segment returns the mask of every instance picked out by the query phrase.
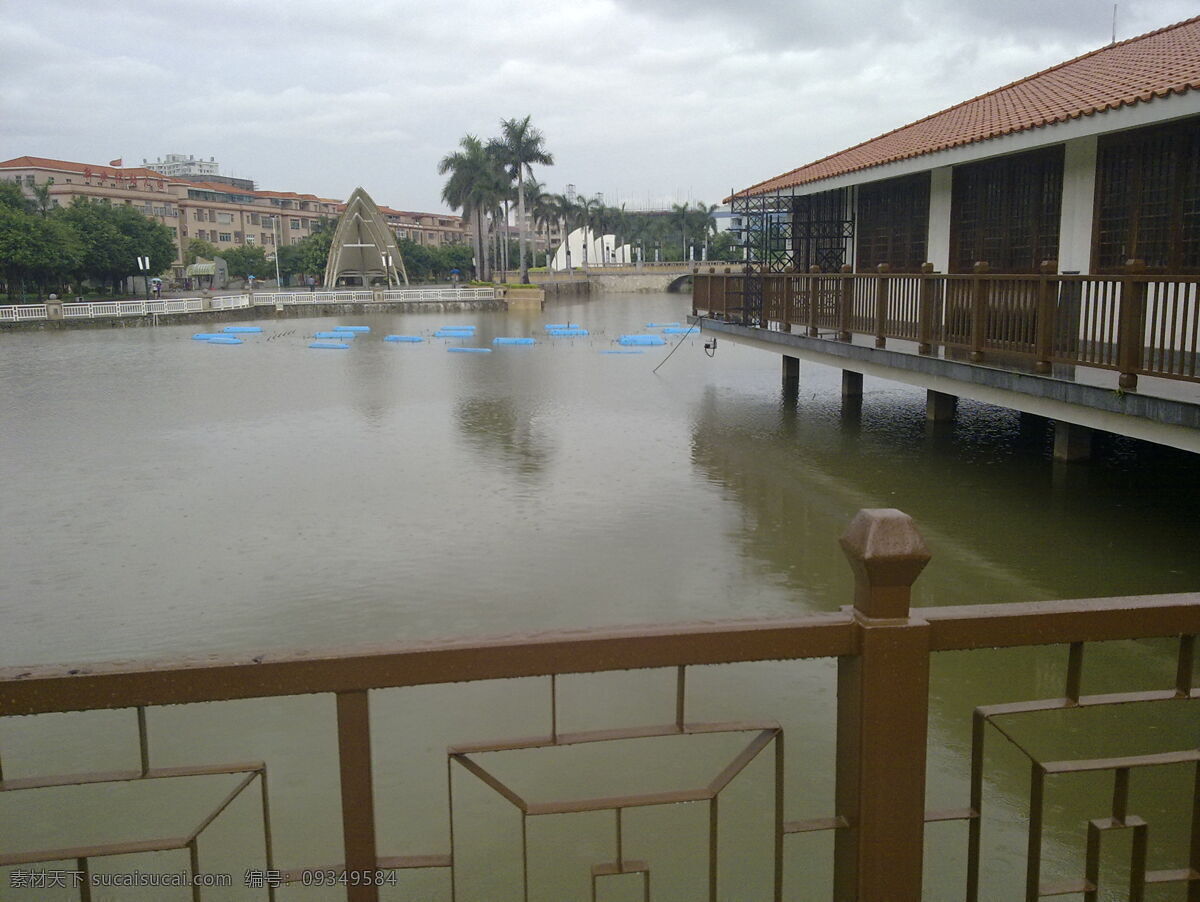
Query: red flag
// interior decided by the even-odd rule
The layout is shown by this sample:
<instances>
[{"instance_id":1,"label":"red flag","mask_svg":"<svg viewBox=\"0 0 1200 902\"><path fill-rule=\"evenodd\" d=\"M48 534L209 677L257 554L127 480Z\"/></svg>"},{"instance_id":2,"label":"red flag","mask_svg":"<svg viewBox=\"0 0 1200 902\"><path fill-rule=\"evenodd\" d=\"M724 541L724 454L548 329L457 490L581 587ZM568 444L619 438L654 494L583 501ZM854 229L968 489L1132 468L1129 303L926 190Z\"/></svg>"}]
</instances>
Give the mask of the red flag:
<instances>
[{"instance_id":1,"label":"red flag","mask_svg":"<svg viewBox=\"0 0 1200 902\"><path fill-rule=\"evenodd\" d=\"M123 158L116 158L118 159L111 160L108 165L114 167L123 167Z\"/></svg>"}]
</instances>

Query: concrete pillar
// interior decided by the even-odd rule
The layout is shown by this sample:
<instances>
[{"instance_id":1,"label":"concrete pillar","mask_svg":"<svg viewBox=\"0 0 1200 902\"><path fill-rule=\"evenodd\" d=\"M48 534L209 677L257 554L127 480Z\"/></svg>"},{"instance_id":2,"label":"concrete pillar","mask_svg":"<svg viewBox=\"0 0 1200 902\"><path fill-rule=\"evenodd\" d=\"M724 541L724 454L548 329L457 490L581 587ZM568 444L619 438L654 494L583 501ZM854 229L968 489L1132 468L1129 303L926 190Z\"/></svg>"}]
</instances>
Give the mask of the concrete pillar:
<instances>
[{"instance_id":1,"label":"concrete pillar","mask_svg":"<svg viewBox=\"0 0 1200 902\"><path fill-rule=\"evenodd\" d=\"M862 398L863 390L863 375L857 372L848 370L842 370L842 384L841 393L843 398L856 397Z\"/></svg>"},{"instance_id":2,"label":"concrete pillar","mask_svg":"<svg viewBox=\"0 0 1200 902\"><path fill-rule=\"evenodd\" d=\"M799 384L800 368L800 362L798 358L793 357L786 355L782 355L782 382L785 387L791 389L797 389Z\"/></svg>"},{"instance_id":3,"label":"concrete pillar","mask_svg":"<svg viewBox=\"0 0 1200 902\"><path fill-rule=\"evenodd\" d=\"M1055 421L1053 457L1056 461L1069 462L1089 459L1091 455L1093 429L1061 421Z\"/></svg>"},{"instance_id":4,"label":"concrete pillar","mask_svg":"<svg viewBox=\"0 0 1200 902\"><path fill-rule=\"evenodd\" d=\"M58 300L55 295L51 295L49 300L45 302L47 310L47 319L52 320L60 320L64 319L62 301Z\"/></svg>"},{"instance_id":5,"label":"concrete pillar","mask_svg":"<svg viewBox=\"0 0 1200 902\"><path fill-rule=\"evenodd\" d=\"M1093 135L1070 140L1064 144L1064 164L1059 234L1058 265L1060 272L1089 272L1092 242L1097 152L1097 136Z\"/></svg>"},{"instance_id":6,"label":"concrete pillar","mask_svg":"<svg viewBox=\"0 0 1200 902\"><path fill-rule=\"evenodd\" d=\"M1027 438L1033 438L1044 436L1047 425L1047 419L1042 416L1022 411L1019 412L1018 429L1022 437Z\"/></svg>"},{"instance_id":7,"label":"concrete pillar","mask_svg":"<svg viewBox=\"0 0 1200 902\"><path fill-rule=\"evenodd\" d=\"M931 170L929 211L926 260L932 263L935 271L944 273L949 272L950 236L950 220L953 174L952 167L947 166Z\"/></svg>"},{"instance_id":8,"label":"concrete pillar","mask_svg":"<svg viewBox=\"0 0 1200 902\"><path fill-rule=\"evenodd\" d=\"M955 417L957 402L957 396L931 390L927 390L926 419L933 422L939 422L952 421Z\"/></svg>"}]
</instances>

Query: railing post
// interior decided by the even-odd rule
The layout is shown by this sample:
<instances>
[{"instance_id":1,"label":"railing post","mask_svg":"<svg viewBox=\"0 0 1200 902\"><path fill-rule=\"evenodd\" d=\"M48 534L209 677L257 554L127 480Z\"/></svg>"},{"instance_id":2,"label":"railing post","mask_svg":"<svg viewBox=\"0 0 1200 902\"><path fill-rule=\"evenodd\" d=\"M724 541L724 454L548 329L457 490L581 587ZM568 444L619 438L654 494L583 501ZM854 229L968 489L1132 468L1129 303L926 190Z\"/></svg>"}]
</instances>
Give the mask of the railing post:
<instances>
[{"instance_id":1,"label":"railing post","mask_svg":"<svg viewBox=\"0 0 1200 902\"><path fill-rule=\"evenodd\" d=\"M792 329L793 308L795 296L795 268L790 266L785 269L783 276L783 290L782 294L783 316L781 324L782 331L790 333Z\"/></svg>"},{"instance_id":2,"label":"railing post","mask_svg":"<svg viewBox=\"0 0 1200 902\"><path fill-rule=\"evenodd\" d=\"M336 701L345 864L348 879L346 887L346 902L378 902L378 887L375 880L367 878L374 875L378 865L376 845L368 694L366 690L337 692Z\"/></svg>"},{"instance_id":3,"label":"railing post","mask_svg":"<svg viewBox=\"0 0 1200 902\"><path fill-rule=\"evenodd\" d=\"M838 317L839 327L837 339L848 343L851 339L851 320L853 304L853 284L852 267L845 263L841 268L842 277L840 285Z\"/></svg>"},{"instance_id":4,"label":"railing post","mask_svg":"<svg viewBox=\"0 0 1200 902\"><path fill-rule=\"evenodd\" d=\"M920 902L922 888L929 669L929 626L909 616L911 586L931 556L911 518L896 509L860 510L839 540L856 578L853 614L860 641L859 655L838 658L836 812L844 824L835 834L834 902Z\"/></svg>"},{"instance_id":5,"label":"railing post","mask_svg":"<svg viewBox=\"0 0 1200 902\"><path fill-rule=\"evenodd\" d=\"M808 272L810 276L806 281L808 296L807 313L808 323L806 334L811 337L817 337L819 333L817 322L819 307L819 282L817 277L821 272L820 266L814 264L809 267Z\"/></svg>"},{"instance_id":6,"label":"railing post","mask_svg":"<svg viewBox=\"0 0 1200 902\"><path fill-rule=\"evenodd\" d=\"M989 270L988 262L978 262L974 264L973 272L977 277L973 280L972 291L970 327L971 331L970 360L977 363L983 359L987 321L989 282L985 277Z\"/></svg>"},{"instance_id":7,"label":"railing post","mask_svg":"<svg viewBox=\"0 0 1200 902\"><path fill-rule=\"evenodd\" d=\"M1052 369L1054 342L1054 332L1056 319L1055 310L1055 298L1050 277L1057 271L1057 261L1043 261L1040 267L1036 320L1035 343L1036 352L1035 371L1039 373L1049 373Z\"/></svg>"},{"instance_id":8,"label":"railing post","mask_svg":"<svg viewBox=\"0 0 1200 902\"><path fill-rule=\"evenodd\" d=\"M882 263L877 266L876 270L879 275L876 282L875 329L875 348L886 348L886 328L888 308L889 282L886 276L890 271L890 264Z\"/></svg>"},{"instance_id":9,"label":"railing post","mask_svg":"<svg viewBox=\"0 0 1200 902\"><path fill-rule=\"evenodd\" d=\"M930 277L934 271L934 263L925 261L920 268L919 295L918 352L927 355L933 353L934 280Z\"/></svg>"},{"instance_id":10,"label":"railing post","mask_svg":"<svg viewBox=\"0 0 1200 902\"><path fill-rule=\"evenodd\" d=\"M1138 382L1138 372L1142 367L1148 283L1143 279L1146 268L1143 260L1128 260L1125 268L1127 275L1135 277L1123 282L1119 318L1117 356L1119 371L1119 385L1121 389L1136 390Z\"/></svg>"}]
</instances>

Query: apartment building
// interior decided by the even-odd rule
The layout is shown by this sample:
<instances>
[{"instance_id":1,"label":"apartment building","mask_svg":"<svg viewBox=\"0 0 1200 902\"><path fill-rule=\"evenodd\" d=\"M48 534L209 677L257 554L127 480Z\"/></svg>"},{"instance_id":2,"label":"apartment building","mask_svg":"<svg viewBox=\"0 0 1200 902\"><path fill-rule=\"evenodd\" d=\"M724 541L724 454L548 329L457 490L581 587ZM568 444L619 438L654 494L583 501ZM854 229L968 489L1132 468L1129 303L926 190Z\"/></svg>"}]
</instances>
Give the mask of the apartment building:
<instances>
[{"instance_id":1,"label":"apartment building","mask_svg":"<svg viewBox=\"0 0 1200 902\"><path fill-rule=\"evenodd\" d=\"M0 162L0 180L16 182L29 197L34 187L48 184L51 206L67 206L77 197L130 206L165 225L174 235L177 251L176 276L182 275L184 249L192 238L203 239L220 250L255 243L272 254L277 245L296 245L312 233L323 219L336 219L346 206L339 200L292 192L257 190L227 183L168 176L147 167L115 167L26 156ZM447 214L415 213L381 208L396 235L430 247L467 241L463 219Z\"/></svg>"}]
</instances>

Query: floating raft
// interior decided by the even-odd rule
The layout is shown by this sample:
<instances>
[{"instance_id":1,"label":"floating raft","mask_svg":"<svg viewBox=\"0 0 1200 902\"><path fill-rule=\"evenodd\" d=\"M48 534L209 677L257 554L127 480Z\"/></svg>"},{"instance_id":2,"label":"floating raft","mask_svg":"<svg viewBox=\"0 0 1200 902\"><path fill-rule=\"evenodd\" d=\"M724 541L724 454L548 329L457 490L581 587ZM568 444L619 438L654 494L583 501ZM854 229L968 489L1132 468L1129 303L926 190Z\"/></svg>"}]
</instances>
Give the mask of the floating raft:
<instances>
[{"instance_id":1,"label":"floating raft","mask_svg":"<svg viewBox=\"0 0 1200 902\"><path fill-rule=\"evenodd\" d=\"M548 330L548 334L553 337L568 337L585 336L589 335L589 330L577 327L571 327Z\"/></svg>"},{"instance_id":2,"label":"floating raft","mask_svg":"<svg viewBox=\"0 0 1200 902\"><path fill-rule=\"evenodd\" d=\"M242 339L229 335L217 335L207 340L207 343L212 344L235 345L244 343Z\"/></svg>"},{"instance_id":3,"label":"floating raft","mask_svg":"<svg viewBox=\"0 0 1200 902\"><path fill-rule=\"evenodd\" d=\"M356 337L358 333L351 331L323 331L314 333L314 337L318 339L335 339L339 340L352 339Z\"/></svg>"},{"instance_id":4,"label":"floating raft","mask_svg":"<svg viewBox=\"0 0 1200 902\"><path fill-rule=\"evenodd\" d=\"M618 343L626 346L654 346L665 345L666 341L660 335L640 334L630 334L620 336Z\"/></svg>"},{"instance_id":5,"label":"floating raft","mask_svg":"<svg viewBox=\"0 0 1200 902\"><path fill-rule=\"evenodd\" d=\"M201 341L208 341L215 338L227 337L221 333L197 333L192 336L192 340Z\"/></svg>"},{"instance_id":6,"label":"floating raft","mask_svg":"<svg viewBox=\"0 0 1200 902\"><path fill-rule=\"evenodd\" d=\"M451 347L447 349L449 352L466 353L481 353L483 354L492 353L492 348L471 347Z\"/></svg>"},{"instance_id":7,"label":"floating raft","mask_svg":"<svg viewBox=\"0 0 1200 902\"><path fill-rule=\"evenodd\" d=\"M409 335L389 335L384 338L385 341L391 342L414 343L424 342L423 336Z\"/></svg>"},{"instance_id":8,"label":"floating raft","mask_svg":"<svg viewBox=\"0 0 1200 902\"><path fill-rule=\"evenodd\" d=\"M670 327L666 327L662 329L663 334L686 334L693 331L699 331L697 327L693 326L685 327L672 326Z\"/></svg>"},{"instance_id":9,"label":"floating raft","mask_svg":"<svg viewBox=\"0 0 1200 902\"><path fill-rule=\"evenodd\" d=\"M682 324L678 322L662 323L652 322L644 324L646 328L663 328L678 327Z\"/></svg>"},{"instance_id":10,"label":"floating raft","mask_svg":"<svg viewBox=\"0 0 1200 902\"><path fill-rule=\"evenodd\" d=\"M579 324L565 323L560 323L558 324L546 324L544 327L545 331L549 332L554 330L558 330L576 328L580 328Z\"/></svg>"},{"instance_id":11,"label":"floating raft","mask_svg":"<svg viewBox=\"0 0 1200 902\"><path fill-rule=\"evenodd\" d=\"M223 330L224 333L260 333L263 331L262 327L254 326L226 326Z\"/></svg>"},{"instance_id":12,"label":"floating raft","mask_svg":"<svg viewBox=\"0 0 1200 902\"><path fill-rule=\"evenodd\" d=\"M322 341L314 341L307 346L312 349L348 349L350 345L344 342Z\"/></svg>"},{"instance_id":13,"label":"floating raft","mask_svg":"<svg viewBox=\"0 0 1200 902\"><path fill-rule=\"evenodd\" d=\"M434 333L434 337L443 338L473 338L475 334L473 330L469 331L465 330L454 330L440 329Z\"/></svg>"},{"instance_id":14,"label":"floating raft","mask_svg":"<svg viewBox=\"0 0 1200 902\"><path fill-rule=\"evenodd\" d=\"M532 345L536 343L534 338L530 337L495 337L492 344L501 345Z\"/></svg>"}]
</instances>

